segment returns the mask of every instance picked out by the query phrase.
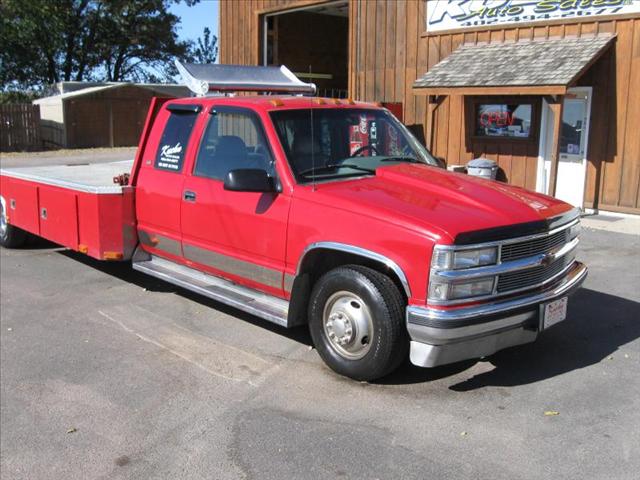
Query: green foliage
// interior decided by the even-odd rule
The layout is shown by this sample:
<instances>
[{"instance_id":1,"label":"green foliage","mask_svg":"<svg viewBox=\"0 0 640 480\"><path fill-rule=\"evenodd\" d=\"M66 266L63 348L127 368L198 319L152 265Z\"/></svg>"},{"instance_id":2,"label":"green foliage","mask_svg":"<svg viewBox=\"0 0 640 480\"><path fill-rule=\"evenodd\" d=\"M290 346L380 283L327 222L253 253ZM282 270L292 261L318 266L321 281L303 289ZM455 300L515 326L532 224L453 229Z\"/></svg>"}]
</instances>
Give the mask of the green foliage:
<instances>
[{"instance_id":1,"label":"green foliage","mask_svg":"<svg viewBox=\"0 0 640 480\"><path fill-rule=\"evenodd\" d=\"M180 19L168 11L170 4L184 2L192 6L200 0L1 0L0 5L0 90L39 89L56 82L73 80L142 81L167 79L154 75L154 71L164 72L166 64L177 58L190 59L193 44L178 40L177 29Z\"/></svg>"},{"instance_id":2,"label":"green foliage","mask_svg":"<svg viewBox=\"0 0 640 480\"><path fill-rule=\"evenodd\" d=\"M0 104L30 103L34 100L41 96L36 92L30 91L0 91Z\"/></svg>"},{"instance_id":3,"label":"green foliage","mask_svg":"<svg viewBox=\"0 0 640 480\"><path fill-rule=\"evenodd\" d=\"M197 39L196 45L192 48L191 60L196 63L215 63L218 53L217 36L213 35L212 36L209 28L205 27L203 32L203 36Z\"/></svg>"},{"instance_id":4,"label":"green foliage","mask_svg":"<svg viewBox=\"0 0 640 480\"><path fill-rule=\"evenodd\" d=\"M194 42L189 43L188 51L185 55L177 57L181 61L204 64L205 63L215 63L218 55L217 36L212 35L209 28L205 27L203 31L203 35ZM163 77L175 80L178 76L178 72L173 62L166 64L163 70ZM161 81L161 76L156 80L150 76L150 81Z\"/></svg>"}]
</instances>

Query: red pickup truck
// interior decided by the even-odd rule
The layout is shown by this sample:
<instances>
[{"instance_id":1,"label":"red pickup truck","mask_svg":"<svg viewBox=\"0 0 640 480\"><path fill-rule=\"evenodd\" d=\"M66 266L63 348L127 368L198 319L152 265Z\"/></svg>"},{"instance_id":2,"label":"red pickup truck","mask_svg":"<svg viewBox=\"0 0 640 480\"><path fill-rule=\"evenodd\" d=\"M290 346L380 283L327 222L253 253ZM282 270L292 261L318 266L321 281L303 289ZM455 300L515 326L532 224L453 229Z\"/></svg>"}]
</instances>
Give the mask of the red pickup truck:
<instances>
[{"instance_id":1,"label":"red pickup truck","mask_svg":"<svg viewBox=\"0 0 640 480\"><path fill-rule=\"evenodd\" d=\"M350 101L296 96L259 95L202 97L152 102L133 165L125 163L4 169L0 173L1 220L0 241L4 247L19 247L29 232L100 260L131 261L133 268L284 326L308 325L318 355L336 372L358 380L373 380L392 372L409 354L412 364L429 367L486 356L504 348L533 341L541 331L566 317L567 298L585 279L588 269L574 258L580 225L578 211L553 198L496 182L446 171L395 117L379 106Z\"/></svg>"}]
</instances>

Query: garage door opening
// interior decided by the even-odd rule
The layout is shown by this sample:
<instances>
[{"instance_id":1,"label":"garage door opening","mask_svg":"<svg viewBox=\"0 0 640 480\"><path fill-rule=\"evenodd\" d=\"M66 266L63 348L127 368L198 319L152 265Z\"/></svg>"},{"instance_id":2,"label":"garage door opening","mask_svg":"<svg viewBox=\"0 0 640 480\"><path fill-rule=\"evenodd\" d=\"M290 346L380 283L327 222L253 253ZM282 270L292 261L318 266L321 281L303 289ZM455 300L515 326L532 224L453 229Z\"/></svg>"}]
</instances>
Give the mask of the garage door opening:
<instances>
[{"instance_id":1,"label":"garage door opening","mask_svg":"<svg viewBox=\"0 0 640 480\"><path fill-rule=\"evenodd\" d=\"M316 83L318 90L318 95L333 98L346 98L348 89L348 34L349 30L348 1L342 0L331 3L267 14L262 17L263 40L262 45L262 65L285 65L303 81Z\"/></svg>"}]
</instances>

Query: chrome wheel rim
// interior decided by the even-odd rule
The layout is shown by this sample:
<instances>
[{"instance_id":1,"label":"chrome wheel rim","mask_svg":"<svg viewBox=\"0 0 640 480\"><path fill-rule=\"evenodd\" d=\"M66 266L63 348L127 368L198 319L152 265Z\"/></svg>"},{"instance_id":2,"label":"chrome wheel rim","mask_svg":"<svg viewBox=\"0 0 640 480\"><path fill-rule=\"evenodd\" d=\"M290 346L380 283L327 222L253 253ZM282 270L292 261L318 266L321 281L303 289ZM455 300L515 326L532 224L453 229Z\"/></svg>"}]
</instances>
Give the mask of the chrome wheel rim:
<instances>
[{"instance_id":1,"label":"chrome wheel rim","mask_svg":"<svg viewBox=\"0 0 640 480\"><path fill-rule=\"evenodd\" d=\"M334 351L344 358L351 360L363 359L370 349L374 331L372 317L369 309L363 300L355 294L345 291L339 291L330 296L325 305L323 313L323 326L325 335Z\"/></svg>"},{"instance_id":2,"label":"chrome wheel rim","mask_svg":"<svg viewBox=\"0 0 640 480\"><path fill-rule=\"evenodd\" d=\"M0 237L4 238L6 235L7 230L8 226L6 215L6 212L5 203L4 199L1 199L0 204Z\"/></svg>"}]
</instances>

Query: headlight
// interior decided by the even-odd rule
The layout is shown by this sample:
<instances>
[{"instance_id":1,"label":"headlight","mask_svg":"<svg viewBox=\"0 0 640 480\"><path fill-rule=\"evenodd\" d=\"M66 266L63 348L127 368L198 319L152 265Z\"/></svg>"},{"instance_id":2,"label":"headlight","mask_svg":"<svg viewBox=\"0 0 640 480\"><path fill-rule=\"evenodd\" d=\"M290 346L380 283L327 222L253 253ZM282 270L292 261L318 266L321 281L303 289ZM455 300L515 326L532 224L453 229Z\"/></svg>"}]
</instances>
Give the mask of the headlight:
<instances>
[{"instance_id":1,"label":"headlight","mask_svg":"<svg viewBox=\"0 0 640 480\"><path fill-rule=\"evenodd\" d=\"M492 295L496 276L484 276L472 279L455 277L467 277L466 272L459 271L494 265L498 263L498 246L471 248L443 246L435 246L433 253L431 265L431 271L427 296L429 301L439 303L448 303L449 301L470 299ZM454 271L460 272L453 276L446 273ZM468 272L478 274L478 270Z\"/></svg>"},{"instance_id":2,"label":"headlight","mask_svg":"<svg viewBox=\"0 0 640 480\"><path fill-rule=\"evenodd\" d=\"M429 299L438 301L453 300L489 295L493 292L494 280L495 277L487 277L461 283L438 282L433 278L429 285Z\"/></svg>"},{"instance_id":3,"label":"headlight","mask_svg":"<svg viewBox=\"0 0 640 480\"><path fill-rule=\"evenodd\" d=\"M445 270L452 269L456 270L496 264L497 260L497 247L491 247L487 248L472 249L453 251L455 250L443 250L435 249L432 261L432 266L439 270Z\"/></svg>"}]
</instances>

